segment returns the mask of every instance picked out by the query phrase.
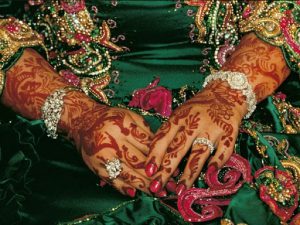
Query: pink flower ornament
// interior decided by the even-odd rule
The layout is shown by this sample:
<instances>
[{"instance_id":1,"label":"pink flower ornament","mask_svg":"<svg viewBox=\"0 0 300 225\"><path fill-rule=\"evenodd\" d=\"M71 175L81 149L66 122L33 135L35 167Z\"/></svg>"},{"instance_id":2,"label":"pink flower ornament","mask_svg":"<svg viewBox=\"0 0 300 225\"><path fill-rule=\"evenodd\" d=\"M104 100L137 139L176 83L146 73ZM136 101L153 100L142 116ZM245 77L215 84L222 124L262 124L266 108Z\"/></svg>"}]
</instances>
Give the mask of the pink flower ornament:
<instances>
[{"instance_id":1,"label":"pink flower ornament","mask_svg":"<svg viewBox=\"0 0 300 225\"><path fill-rule=\"evenodd\" d=\"M171 91L161 86L157 86L161 78L157 78L152 82L145 88L139 89L135 91L134 91L132 100L129 102L129 106L132 107L137 107L146 110L150 110L152 109L163 116L168 117L171 115L172 109L171 110L172 102L172 96Z\"/></svg>"}]
</instances>

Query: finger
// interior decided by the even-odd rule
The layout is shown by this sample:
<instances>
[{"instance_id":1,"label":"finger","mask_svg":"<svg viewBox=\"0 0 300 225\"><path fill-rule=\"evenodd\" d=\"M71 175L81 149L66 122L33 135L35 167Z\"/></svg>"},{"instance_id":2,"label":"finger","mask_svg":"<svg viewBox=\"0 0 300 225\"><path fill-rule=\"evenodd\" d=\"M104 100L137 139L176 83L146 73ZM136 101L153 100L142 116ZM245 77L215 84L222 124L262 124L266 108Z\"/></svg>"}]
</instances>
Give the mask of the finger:
<instances>
[{"instance_id":1,"label":"finger","mask_svg":"<svg viewBox=\"0 0 300 225\"><path fill-rule=\"evenodd\" d=\"M100 177L104 180L111 184L115 185L116 181L118 184L118 180L120 180L125 184L134 188L140 190L144 192L149 193L148 189L150 181L144 176L138 173L133 169L128 166L125 162L121 161L121 169L120 173L116 178L112 179L109 178L109 174L107 170L105 165L109 162L113 161L116 157L111 157L107 158L99 159L99 161L96 165L98 164L97 168L93 168L93 171ZM118 190L124 193L120 188L122 186L118 186Z\"/></svg>"},{"instance_id":2,"label":"finger","mask_svg":"<svg viewBox=\"0 0 300 225\"><path fill-rule=\"evenodd\" d=\"M127 195L131 197L135 197L136 193L136 189L131 185L126 183L121 179L119 177L113 180L109 179L108 173L107 172L105 168L105 167L100 166L102 167L98 167L97 170L96 174L103 180L103 182L107 183L113 186L116 190L125 195Z\"/></svg>"},{"instance_id":3,"label":"finger","mask_svg":"<svg viewBox=\"0 0 300 225\"><path fill-rule=\"evenodd\" d=\"M194 135L188 136L186 130L182 130L178 132L173 140L167 150L167 152L163 158L159 171L153 180L150 185L150 190L155 193L161 189L166 183L170 178L177 168L183 157L185 156L189 149L196 135L195 131Z\"/></svg>"},{"instance_id":4,"label":"finger","mask_svg":"<svg viewBox=\"0 0 300 225\"><path fill-rule=\"evenodd\" d=\"M130 123L129 127L130 133L127 137L127 141L137 148L138 149L143 152L144 155L148 155L149 153L149 147L151 140L151 138L148 132L139 127L138 125L134 123Z\"/></svg>"},{"instance_id":5,"label":"finger","mask_svg":"<svg viewBox=\"0 0 300 225\"><path fill-rule=\"evenodd\" d=\"M188 160L183 173L178 183L179 183L178 194L177 192L178 196L182 190L182 189L191 188L194 182L198 177L205 163L209 157L210 155L210 150L208 146L203 144L196 144L192 146L192 148L191 153Z\"/></svg>"},{"instance_id":6,"label":"finger","mask_svg":"<svg viewBox=\"0 0 300 225\"><path fill-rule=\"evenodd\" d=\"M149 190L148 189L150 182L150 180L144 176L143 176L135 171L136 170L133 170L125 164L122 163L122 171L119 177L118 178L125 182L127 184L131 185L131 186L144 192L150 194Z\"/></svg>"},{"instance_id":7,"label":"finger","mask_svg":"<svg viewBox=\"0 0 300 225\"><path fill-rule=\"evenodd\" d=\"M165 185L167 191L174 193L176 193L176 191L177 185L175 180L171 178L167 183L166 186Z\"/></svg>"},{"instance_id":8,"label":"finger","mask_svg":"<svg viewBox=\"0 0 300 225\"><path fill-rule=\"evenodd\" d=\"M146 164L145 169L147 176L151 177L152 175L156 173L165 154L167 150L167 148L170 144L175 136L179 128L180 127L173 124L169 121L167 121L162 125L153 138L152 142L150 144L150 153L147 160L145 166Z\"/></svg>"},{"instance_id":9,"label":"finger","mask_svg":"<svg viewBox=\"0 0 300 225\"><path fill-rule=\"evenodd\" d=\"M136 189L132 186L124 182L124 181L120 179L116 179L112 181L112 186L121 193L125 195L127 195L133 198L134 196L135 198L136 193Z\"/></svg>"},{"instance_id":10,"label":"finger","mask_svg":"<svg viewBox=\"0 0 300 225\"><path fill-rule=\"evenodd\" d=\"M130 115L137 125L146 132L147 132L150 137L153 137L154 136L152 131L151 130L150 126L148 124L143 117L131 111L130 110Z\"/></svg>"},{"instance_id":11,"label":"finger","mask_svg":"<svg viewBox=\"0 0 300 225\"><path fill-rule=\"evenodd\" d=\"M234 150L234 146L237 138L238 133L236 132L229 136L225 136L221 137L220 141L219 141L217 149L215 154L210 161L208 165L208 167L213 166L215 167L215 169L221 168L228 160L232 154Z\"/></svg>"},{"instance_id":12,"label":"finger","mask_svg":"<svg viewBox=\"0 0 300 225\"><path fill-rule=\"evenodd\" d=\"M148 179L144 169L145 167L146 156L141 152L134 146L129 143L127 143L122 146L122 159L123 163L124 163L133 170L137 171L137 172L143 176Z\"/></svg>"}]
</instances>

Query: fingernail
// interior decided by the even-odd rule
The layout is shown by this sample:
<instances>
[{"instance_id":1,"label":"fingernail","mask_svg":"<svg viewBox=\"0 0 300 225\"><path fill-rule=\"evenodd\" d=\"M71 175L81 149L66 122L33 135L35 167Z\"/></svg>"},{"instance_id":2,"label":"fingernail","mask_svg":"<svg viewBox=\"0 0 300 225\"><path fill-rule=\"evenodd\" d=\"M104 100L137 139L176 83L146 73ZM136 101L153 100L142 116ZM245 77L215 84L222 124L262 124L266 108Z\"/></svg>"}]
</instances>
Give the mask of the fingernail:
<instances>
[{"instance_id":1,"label":"fingernail","mask_svg":"<svg viewBox=\"0 0 300 225\"><path fill-rule=\"evenodd\" d=\"M207 173L212 173L216 171L218 169L217 164L218 163L214 162L212 163L208 166Z\"/></svg>"},{"instance_id":2,"label":"fingernail","mask_svg":"<svg viewBox=\"0 0 300 225\"><path fill-rule=\"evenodd\" d=\"M104 187L107 183L105 181L101 180L99 182L99 186L102 187Z\"/></svg>"},{"instance_id":3,"label":"fingernail","mask_svg":"<svg viewBox=\"0 0 300 225\"><path fill-rule=\"evenodd\" d=\"M183 184L179 184L176 189L176 193L177 195L181 195L186 189L186 186Z\"/></svg>"},{"instance_id":4,"label":"fingernail","mask_svg":"<svg viewBox=\"0 0 300 225\"><path fill-rule=\"evenodd\" d=\"M169 181L166 185L166 189L171 192L176 193L177 184L173 181Z\"/></svg>"},{"instance_id":5,"label":"fingernail","mask_svg":"<svg viewBox=\"0 0 300 225\"><path fill-rule=\"evenodd\" d=\"M149 188L151 192L156 193L161 189L162 185L160 181L154 180L153 180L150 185L150 188Z\"/></svg>"},{"instance_id":6,"label":"fingernail","mask_svg":"<svg viewBox=\"0 0 300 225\"><path fill-rule=\"evenodd\" d=\"M174 172L172 176L175 177L176 177L180 174L180 170L177 168Z\"/></svg>"},{"instance_id":7,"label":"fingernail","mask_svg":"<svg viewBox=\"0 0 300 225\"><path fill-rule=\"evenodd\" d=\"M157 169L158 169L156 164L154 163L150 163L146 166L145 171L147 176L149 177L153 176L153 173L154 175L157 171Z\"/></svg>"},{"instance_id":8,"label":"fingernail","mask_svg":"<svg viewBox=\"0 0 300 225\"><path fill-rule=\"evenodd\" d=\"M160 198L168 196L167 195L167 193L165 189L162 190L154 195L157 197L161 197Z\"/></svg>"},{"instance_id":9,"label":"fingernail","mask_svg":"<svg viewBox=\"0 0 300 225\"><path fill-rule=\"evenodd\" d=\"M133 197L131 198L135 197L136 191L135 189L131 188L126 188L126 192L128 196Z\"/></svg>"}]
</instances>

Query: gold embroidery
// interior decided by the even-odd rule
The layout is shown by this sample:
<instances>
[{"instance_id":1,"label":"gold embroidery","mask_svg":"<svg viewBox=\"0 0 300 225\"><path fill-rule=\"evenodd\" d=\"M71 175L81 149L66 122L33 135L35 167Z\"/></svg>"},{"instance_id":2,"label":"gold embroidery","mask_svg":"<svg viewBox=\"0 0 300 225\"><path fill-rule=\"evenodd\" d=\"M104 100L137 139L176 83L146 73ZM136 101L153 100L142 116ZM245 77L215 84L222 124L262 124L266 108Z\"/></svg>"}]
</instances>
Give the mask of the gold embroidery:
<instances>
[{"instance_id":1,"label":"gold embroidery","mask_svg":"<svg viewBox=\"0 0 300 225\"><path fill-rule=\"evenodd\" d=\"M6 19L0 19L0 95L2 94L4 87L5 79L5 75L4 71L2 71L10 59L17 53L19 49L26 47L41 46L46 50L43 44L42 38L35 32L25 23L14 18L10 18Z\"/></svg>"},{"instance_id":2,"label":"gold embroidery","mask_svg":"<svg viewBox=\"0 0 300 225\"><path fill-rule=\"evenodd\" d=\"M296 185L297 185L298 190L300 190L300 159L298 157L294 156L290 156L289 159L285 160L281 160L281 162L285 169L293 176L293 180L294 180Z\"/></svg>"},{"instance_id":3,"label":"gold embroidery","mask_svg":"<svg viewBox=\"0 0 300 225\"><path fill-rule=\"evenodd\" d=\"M2 69L5 64L20 48L24 47L43 46L42 38L35 32L25 23L13 18L7 19L0 19L0 55L1 53L0 62L0 69Z\"/></svg>"},{"instance_id":4,"label":"gold embroidery","mask_svg":"<svg viewBox=\"0 0 300 225\"><path fill-rule=\"evenodd\" d=\"M234 5L236 5L238 1L236 0L229 1L211 0L207 1L193 0L185 0L185 4L198 7L198 9L195 18L195 23L198 30L198 36L197 41L200 43L206 43L219 45L222 41L227 40L232 44L238 40L238 32L236 23L239 17L237 13L234 13Z\"/></svg>"},{"instance_id":5,"label":"gold embroidery","mask_svg":"<svg viewBox=\"0 0 300 225\"><path fill-rule=\"evenodd\" d=\"M273 96L273 102L278 111L279 115L279 118L283 127L283 131L282 132L289 134L296 134L300 132L300 108L295 107L293 106L289 103L285 101L285 99L280 98L277 93L277 95Z\"/></svg>"},{"instance_id":6,"label":"gold embroidery","mask_svg":"<svg viewBox=\"0 0 300 225\"><path fill-rule=\"evenodd\" d=\"M108 85L110 81L111 58L107 48L117 51L122 51L122 49L110 41L111 36L110 29L104 20L100 28L94 23L87 9L83 0L74 1L72 0L51 0L43 5L35 15L34 19L30 18L31 22L37 30L41 31L45 38L49 50L53 57L50 57L50 63L58 70L61 75L65 78L64 74L74 77L70 80L77 81L72 85L79 85L87 95L91 95L100 101L108 104L108 99L103 89ZM69 78L65 80L69 83Z\"/></svg>"},{"instance_id":7,"label":"gold embroidery","mask_svg":"<svg viewBox=\"0 0 300 225\"><path fill-rule=\"evenodd\" d=\"M243 15L239 25L240 31L244 33L254 31L261 38L267 42L277 46L283 47L287 54L285 54L287 60L291 67L296 71L300 69L300 64L298 64L300 60L299 30L300 28L298 15L300 10L299 2L298 4L297 1L276 1L269 3L266 1L250 1L250 3L245 7L243 11Z\"/></svg>"},{"instance_id":8,"label":"gold embroidery","mask_svg":"<svg viewBox=\"0 0 300 225\"><path fill-rule=\"evenodd\" d=\"M220 222L221 225L235 225L231 220L226 218L224 220L223 218ZM236 225L248 225L245 223L238 223Z\"/></svg>"}]
</instances>

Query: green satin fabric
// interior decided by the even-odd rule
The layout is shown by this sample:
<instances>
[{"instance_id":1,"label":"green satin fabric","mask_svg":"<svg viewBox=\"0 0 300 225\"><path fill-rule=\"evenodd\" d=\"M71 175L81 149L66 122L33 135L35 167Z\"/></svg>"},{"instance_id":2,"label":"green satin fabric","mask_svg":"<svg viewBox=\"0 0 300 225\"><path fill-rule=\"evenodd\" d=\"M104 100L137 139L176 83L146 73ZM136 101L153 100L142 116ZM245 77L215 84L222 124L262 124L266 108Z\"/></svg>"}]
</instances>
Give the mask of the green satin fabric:
<instances>
[{"instance_id":1,"label":"green satin fabric","mask_svg":"<svg viewBox=\"0 0 300 225\"><path fill-rule=\"evenodd\" d=\"M0 145L0 224L48 225L57 223L66 224L82 224L86 225L95 224L186 224L176 212L172 210L159 200L141 194L134 200L121 195L110 186L106 186L102 188L98 186L99 179L89 171L72 145L62 139L54 140L47 138L41 121L28 121L20 117L16 117L13 113L1 108ZM99 10L99 20L113 18L117 23L117 28L112 29L112 36L124 35L126 39L117 43L130 49L129 52L117 54L118 58L113 64L114 69L120 71L119 82L112 82L110 88L115 91L115 96L110 100L115 104L121 103L130 96L135 89L147 86L158 75L161 79L160 84L170 89L175 89L185 85L200 87L208 70L202 72L198 69L213 57L213 47L191 43L189 36L190 29L189 25L194 23L192 17L187 16L187 11L190 7L183 4L181 8L175 10L175 4L173 0L132 1L128 0L119 0L117 7L113 7L110 1L99 1L94 0L86 2L89 7L96 5ZM246 183L234 197L230 205L224 209L226 217L237 223L242 222L250 224L279 224L279 220L259 198L258 193ZM245 134L241 134L238 141L237 152L249 160L253 172L262 166L261 157L256 153L254 140ZM260 104L254 116L255 120L274 124L277 133L283 129L276 115L277 112L269 99ZM296 106L300 106L300 88L297 76L291 76L280 89L289 95L289 100ZM300 135L270 134L279 139L287 138L290 143L290 154L299 155ZM269 164L280 167L279 157L263 137L266 134L259 134L264 144L268 145ZM153 117L146 117L154 132L159 127L160 121ZM219 224L219 219L202 224ZM74 221L73 220L87 215L92 215ZM6 12L6 8L2 8L0 12Z\"/></svg>"},{"instance_id":2,"label":"green satin fabric","mask_svg":"<svg viewBox=\"0 0 300 225\"><path fill-rule=\"evenodd\" d=\"M142 1L118 1L118 5L114 8L111 4L111 1L97 1L87 1L88 6L96 5L99 9L98 15L101 20L113 19L117 24L116 28L111 29L112 37L117 37L124 34L125 40L115 43L118 45L128 47L130 51L118 54L118 59L113 62L114 69L120 72L119 81L119 85L112 82L111 88L116 91L116 96L111 100L115 103L120 103L125 96L131 96L134 90L140 88L145 87L156 77L160 77L160 85L164 86L170 89L179 88L185 85L192 85L200 88L206 73L199 73L199 68L204 59L209 59L212 53L212 48L210 48L211 52L203 52L204 49L208 47L191 42L189 37L190 25L194 23L193 18L186 15L188 9L191 9L186 5L176 10L174 1L170 0Z\"/></svg>"}]
</instances>

